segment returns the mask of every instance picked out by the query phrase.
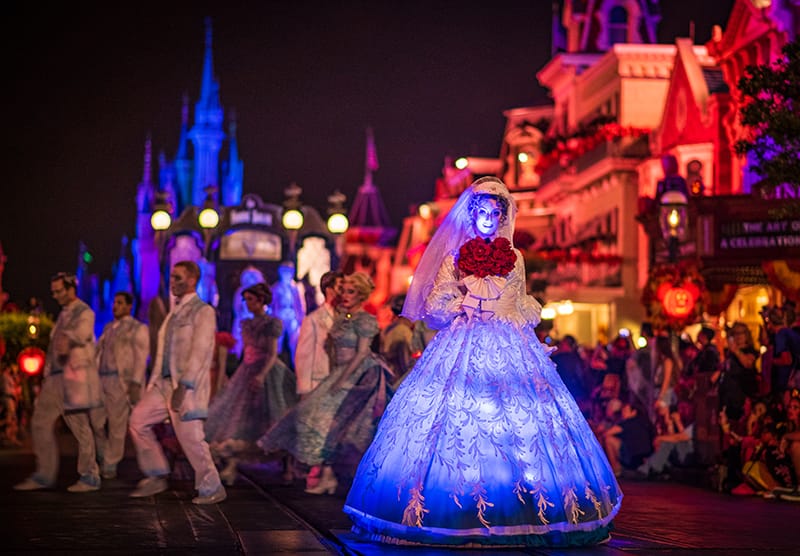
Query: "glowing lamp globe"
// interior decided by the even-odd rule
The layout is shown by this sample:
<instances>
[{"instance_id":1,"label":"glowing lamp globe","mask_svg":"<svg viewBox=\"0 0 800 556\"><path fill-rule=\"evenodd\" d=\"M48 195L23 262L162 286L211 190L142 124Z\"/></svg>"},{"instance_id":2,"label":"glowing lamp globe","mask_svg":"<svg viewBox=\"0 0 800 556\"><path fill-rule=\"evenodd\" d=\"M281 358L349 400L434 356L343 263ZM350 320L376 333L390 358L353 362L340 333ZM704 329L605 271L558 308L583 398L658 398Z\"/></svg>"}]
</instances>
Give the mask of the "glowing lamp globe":
<instances>
[{"instance_id":1,"label":"glowing lamp globe","mask_svg":"<svg viewBox=\"0 0 800 556\"><path fill-rule=\"evenodd\" d=\"M545 306L541 311L541 320L551 320L555 319L556 315L556 308L552 307Z\"/></svg>"},{"instance_id":2,"label":"glowing lamp globe","mask_svg":"<svg viewBox=\"0 0 800 556\"><path fill-rule=\"evenodd\" d=\"M524 152L520 152L519 154L518 152L517 158L519 162L524 164L528 162L530 157L529 157L528 153Z\"/></svg>"},{"instance_id":3,"label":"glowing lamp globe","mask_svg":"<svg viewBox=\"0 0 800 556\"><path fill-rule=\"evenodd\" d=\"M45 352L38 347L30 346L21 351L17 359L19 368L26 374L30 376L33 376L40 373L44 367L45 359Z\"/></svg>"},{"instance_id":4,"label":"glowing lamp globe","mask_svg":"<svg viewBox=\"0 0 800 556\"><path fill-rule=\"evenodd\" d=\"M288 230L299 230L303 226L304 218L302 212L296 209L291 209L284 212L282 219L282 223L284 228Z\"/></svg>"},{"instance_id":5,"label":"glowing lamp globe","mask_svg":"<svg viewBox=\"0 0 800 556\"><path fill-rule=\"evenodd\" d=\"M418 207L418 213L420 217L427 220L431 217L433 212L431 206L425 202Z\"/></svg>"},{"instance_id":6,"label":"glowing lamp globe","mask_svg":"<svg viewBox=\"0 0 800 556\"><path fill-rule=\"evenodd\" d=\"M154 230L159 231L163 231L169 228L171 224L171 216L167 211L159 209L153 212L151 216L151 226Z\"/></svg>"},{"instance_id":7,"label":"glowing lamp globe","mask_svg":"<svg viewBox=\"0 0 800 556\"><path fill-rule=\"evenodd\" d=\"M468 159L463 157L461 157L456 160L454 164L457 169L462 170L468 167L469 163Z\"/></svg>"},{"instance_id":8,"label":"glowing lamp globe","mask_svg":"<svg viewBox=\"0 0 800 556\"><path fill-rule=\"evenodd\" d=\"M349 222L347 218L344 214L340 213L331 214L327 221L327 226L329 231L334 234L341 234L347 231L349 227Z\"/></svg>"},{"instance_id":9,"label":"glowing lamp globe","mask_svg":"<svg viewBox=\"0 0 800 556\"><path fill-rule=\"evenodd\" d=\"M570 300L566 300L557 306L556 310L559 315L569 315L573 314L574 310L574 306Z\"/></svg>"},{"instance_id":10,"label":"glowing lamp globe","mask_svg":"<svg viewBox=\"0 0 800 556\"><path fill-rule=\"evenodd\" d=\"M219 215L215 209L211 208L205 208L199 213L198 218L198 222L201 227L205 229L211 229L216 228L219 222Z\"/></svg>"}]
</instances>

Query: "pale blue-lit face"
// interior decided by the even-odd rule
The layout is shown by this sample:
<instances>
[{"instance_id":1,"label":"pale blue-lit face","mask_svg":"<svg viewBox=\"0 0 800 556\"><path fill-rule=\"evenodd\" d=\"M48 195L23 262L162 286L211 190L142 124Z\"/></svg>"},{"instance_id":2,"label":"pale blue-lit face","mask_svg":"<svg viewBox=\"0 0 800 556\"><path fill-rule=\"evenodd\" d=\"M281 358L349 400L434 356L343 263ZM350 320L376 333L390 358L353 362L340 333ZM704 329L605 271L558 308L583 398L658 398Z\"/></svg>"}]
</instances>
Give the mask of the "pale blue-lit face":
<instances>
[{"instance_id":1,"label":"pale blue-lit face","mask_svg":"<svg viewBox=\"0 0 800 556\"><path fill-rule=\"evenodd\" d=\"M488 198L480 201L474 211L474 227L478 235L484 239L488 239L492 238L498 229L502 214L501 208L499 204L495 199Z\"/></svg>"}]
</instances>

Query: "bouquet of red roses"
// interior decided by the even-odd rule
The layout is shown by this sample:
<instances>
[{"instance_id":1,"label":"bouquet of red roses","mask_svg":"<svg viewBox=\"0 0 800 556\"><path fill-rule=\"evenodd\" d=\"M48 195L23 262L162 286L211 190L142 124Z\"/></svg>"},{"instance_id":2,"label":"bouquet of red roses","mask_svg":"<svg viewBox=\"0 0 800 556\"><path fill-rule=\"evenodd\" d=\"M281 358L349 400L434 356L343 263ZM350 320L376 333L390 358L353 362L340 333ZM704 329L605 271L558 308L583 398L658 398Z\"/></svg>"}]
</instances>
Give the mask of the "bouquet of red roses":
<instances>
[{"instance_id":1,"label":"bouquet of red roses","mask_svg":"<svg viewBox=\"0 0 800 556\"><path fill-rule=\"evenodd\" d=\"M490 242L481 238L475 238L463 244L459 250L457 265L458 269L466 275L473 275L479 278L490 276L506 276L514 267L516 260L516 255L509 240L503 237L499 237Z\"/></svg>"}]
</instances>

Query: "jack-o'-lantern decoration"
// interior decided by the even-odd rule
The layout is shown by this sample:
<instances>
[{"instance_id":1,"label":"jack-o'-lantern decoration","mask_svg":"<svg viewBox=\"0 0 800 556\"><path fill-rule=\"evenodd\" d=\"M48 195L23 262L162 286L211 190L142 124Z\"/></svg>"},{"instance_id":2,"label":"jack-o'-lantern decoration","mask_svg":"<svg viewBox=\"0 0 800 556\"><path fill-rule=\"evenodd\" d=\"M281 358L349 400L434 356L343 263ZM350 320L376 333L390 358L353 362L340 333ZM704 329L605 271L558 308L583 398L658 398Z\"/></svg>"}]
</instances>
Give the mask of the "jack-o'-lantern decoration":
<instances>
[{"instance_id":1,"label":"jack-o'-lantern decoration","mask_svg":"<svg viewBox=\"0 0 800 556\"><path fill-rule=\"evenodd\" d=\"M705 307L705 282L695 267L687 264L658 265L651 272L650 277L642 295L642 301L655 328L662 330L666 329L679 330L700 320Z\"/></svg>"}]
</instances>

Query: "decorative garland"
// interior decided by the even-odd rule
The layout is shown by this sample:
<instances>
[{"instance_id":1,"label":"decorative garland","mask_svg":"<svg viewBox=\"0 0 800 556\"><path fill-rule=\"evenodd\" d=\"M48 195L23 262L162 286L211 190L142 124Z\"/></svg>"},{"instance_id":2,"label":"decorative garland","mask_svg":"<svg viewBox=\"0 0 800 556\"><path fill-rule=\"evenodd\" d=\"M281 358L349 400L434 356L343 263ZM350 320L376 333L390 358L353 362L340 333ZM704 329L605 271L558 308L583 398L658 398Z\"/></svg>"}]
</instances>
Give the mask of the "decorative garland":
<instances>
[{"instance_id":1,"label":"decorative garland","mask_svg":"<svg viewBox=\"0 0 800 556\"><path fill-rule=\"evenodd\" d=\"M632 126L623 126L615 122L611 122L595 127L579 130L570 136L559 136L543 141L541 148L541 155L536 165L535 171L540 174L556 163L564 167L568 166L571 162L600 145L609 141L625 137L637 137L648 134L650 130L646 128L640 128Z\"/></svg>"},{"instance_id":2,"label":"decorative garland","mask_svg":"<svg viewBox=\"0 0 800 556\"><path fill-rule=\"evenodd\" d=\"M651 270L648 281L643 291L641 300L646 309L647 315L656 330L671 330L678 331L701 320L706 308L706 302L707 292L704 279L694 264L690 262L684 262L673 264L664 264L656 266Z\"/></svg>"},{"instance_id":3,"label":"decorative garland","mask_svg":"<svg viewBox=\"0 0 800 556\"><path fill-rule=\"evenodd\" d=\"M546 250L541 250L536 253L537 257L546 261L556 263L576 263L599 264L621 264L622 260L622 256L606 253L599 253L588 251L581 249L548 249Z\"/></svg>"}]
</instances>

